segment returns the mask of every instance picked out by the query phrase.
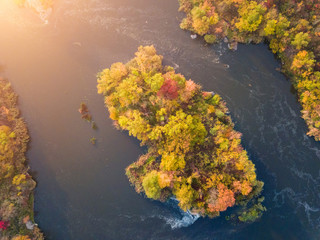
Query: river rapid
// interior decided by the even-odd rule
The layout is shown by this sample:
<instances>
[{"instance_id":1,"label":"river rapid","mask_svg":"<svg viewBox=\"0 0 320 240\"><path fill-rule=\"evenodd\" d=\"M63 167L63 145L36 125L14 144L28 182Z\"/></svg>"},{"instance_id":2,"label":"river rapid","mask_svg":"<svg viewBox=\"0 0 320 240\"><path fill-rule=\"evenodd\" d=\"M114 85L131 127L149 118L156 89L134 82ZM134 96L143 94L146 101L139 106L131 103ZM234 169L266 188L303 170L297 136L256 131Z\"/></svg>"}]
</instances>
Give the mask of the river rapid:
<instances>
[{"instance_id":1,"label":"river rapid","mask_svg":"<svg viewBox=\"0 0 320 240\"><path fill-rule=\"evenodd\" d=\"M5 66L5 73L19 96L19 104L30 131L31 141L28 157L32 172L38 183L35 195L35 219L48 239L61 240L122 240L133 239L175 240L272 239L277 240L288 239L307 240L320 239L320 143L305 135L307 128L300 116L300 108L289 81L275 69L281 66L265 45L239 45L237 52L229 51L225 42L209 46L200 38L192 40L190 33L179 29L179 23L183 16L178 10L178 0L58 0L50 16L46 19L29 9L20 9L14 6L11 0L0 0L0 63ZM221 95L226 102L237 130L243 133L242 142L251 159L256 165L258 178L266 183L263 192L268 210L257 223L234 225L225 220L226 213L217 219L199 218L180 211L174 201L163 203L149 200L136 193L125 176L124 169L145 151L137 140L114 128L103 103L103 96L96 94L96 73L118 61L125 62L132 58L138 46L151 44L155 46L159 54L163 55L165 64L171 65L179 72L201 84L206 91L213 91ZM86 102L99 129L93 130L87 122L81 120L78 109L82 101ZM98 140L95 146L90 143L91 136Z\"/></svg>"}]
</instances>

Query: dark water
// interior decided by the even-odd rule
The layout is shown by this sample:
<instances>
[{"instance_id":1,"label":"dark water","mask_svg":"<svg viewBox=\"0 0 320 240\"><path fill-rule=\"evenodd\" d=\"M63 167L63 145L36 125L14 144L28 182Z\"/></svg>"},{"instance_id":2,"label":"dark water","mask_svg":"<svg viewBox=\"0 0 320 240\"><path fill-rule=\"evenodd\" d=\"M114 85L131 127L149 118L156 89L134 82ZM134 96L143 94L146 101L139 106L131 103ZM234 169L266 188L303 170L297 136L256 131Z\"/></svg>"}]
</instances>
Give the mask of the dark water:
<instances>
[{"instance_id":1,"label":"dark water","mask_svg":"<svg viewBox=\"0 0 320 240\"><path fill-rule=\"evenodd\" d=\"M305 135L306 127L300 116L300 107L288 81L275 69L280 66L265 45L240 45L237 52L228 51L225 43L207 47L201 39L191 40L190 33L179 30L179 21L183 15L177 12L178 0L76 0L58 1L53 13L45 25L33 11L14 8L10 0L0 0L0 60L6 67L6 73L20 97L20 107L29 127L32 140L28 154L32 171L38 182L35 198L36 220L49 239L62 240L101 240L154 239L159 240L184 239L188 240L221 239L290 239L309 240L320 239L320 144ZM181 213L173 204L163 204L146 199L134 192L124 173L124 168L139 157L144 151L136 140L125 133L114 129L103 104L103 97L96 94L96 73L117 61L126 61L132 58L138 45L154 44L160 54L164 55L165 63L174 66L177 71L202 84L204 89L219 93L226 101L238 130L243 133L243 144L256 166L259 179L265 182L265 204L268 210L259 222L246 225L232 225L222 217L214 219L199 219L193 223L191 215ZM86 102L98 126L98 131L91 129L89 124L81 120L77 109L82 101ZM97 139L97 146L90 145L89 139L94 135ZM231 68L225 68L224 64L228 64Z\"/></svg>"}]
</instances>

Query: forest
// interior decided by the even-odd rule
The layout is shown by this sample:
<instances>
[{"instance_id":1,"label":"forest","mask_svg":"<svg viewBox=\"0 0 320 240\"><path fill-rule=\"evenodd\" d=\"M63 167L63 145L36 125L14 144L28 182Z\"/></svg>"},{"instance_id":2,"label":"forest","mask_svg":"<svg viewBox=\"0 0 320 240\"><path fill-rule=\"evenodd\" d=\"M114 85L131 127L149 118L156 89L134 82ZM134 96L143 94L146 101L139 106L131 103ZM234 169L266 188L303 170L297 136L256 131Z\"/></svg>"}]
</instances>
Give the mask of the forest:
<instances>
[{"instance_id":1,"label":"forest","mask_svg":"<svg viewBox=\"0 0 320 240\"><path fill-rule=\"evenodd\" d=\"M29 174L25 154L27 147L29 137L25 122L19 115L19 111L17 107L17 97L7 79L0 77L0 239L5 240L9 239L16 240L28 240L35 239L40 240L44 237L34 222L33 205L33 190L36 184Z\"/></svg>"},{"instance_id":2,"label":"forest","mask_svg":"<svg viewBox=\"0 0 320 240\"><path fill-rule=\"evenodd\" d=\"M104 95L105 103L116 128L128 131L130 135L135 137L148 147L148 151L126 169L126 174L138 193L144 193L148 198L163 201L173 198L177 199L182 210L203 216L215 217L228 208L236 206L231 217L237 221L254 221L259 218L266 209L261 203L264 198L260 196L264 184L257 179L254 165L241 145L241 133L234 130L234 125L229 115L226 105L219 95L212 92L203 91L200 85L190 80L186 80L182 74L178 73L171 67L162 65L163 57L157 54L153 46L140 46L133 59L125 64L120 62L112 64L110 68L104 70L98 74L98 93Z\"/></svg>"},{"instance_id":3,"label":"forest","mask_svg":"<svg viewBox=\"0 0 320 240\"><path fill-rule=\"evenodd\" d=\"M259 43L264 41L268 43L271 50L281 60L283 73L290 78L298 96L299 101L302 106L301 114L309 129L307 134L314 137L318 142L320 138L320 30L320 1L312 0L301 1L291 0L255 0L251 1L245 0L179 0L180 6L179 10L185 12L187 16L181 21L180 28L192 31L203 37L205 41L210 44L223 39L227 39L231 48L238 42L243 43Z\"/></svg>"}]
</instances>

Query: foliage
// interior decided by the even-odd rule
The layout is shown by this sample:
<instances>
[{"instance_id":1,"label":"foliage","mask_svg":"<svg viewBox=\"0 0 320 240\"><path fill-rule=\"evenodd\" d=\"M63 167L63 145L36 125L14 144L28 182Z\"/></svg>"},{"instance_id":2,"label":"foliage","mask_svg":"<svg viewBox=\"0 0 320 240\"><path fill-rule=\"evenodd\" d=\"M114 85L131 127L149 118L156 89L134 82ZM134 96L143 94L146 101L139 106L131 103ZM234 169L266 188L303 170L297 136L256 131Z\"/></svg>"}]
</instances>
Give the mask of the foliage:
<instances>
[{"instance_id":1,"label":"foliage","mask_svg":"<svg viewBox=\"0 0 320 240\"><path fill-rule=\"evenodd\" d=\"M158 96L160 96L169 99L173 99L177 98L178 94L178 83L175 81L171 79L166 79L163 83L161 87L158 92Z\"/></svg>"},{"instance_id":2,"label":"foliage","mask_svg":"<svg viewBox=\"0 0 320 240\"><path fill-rule=\"evenodd\" d=\"M255 1L250 1L249 3L245 2L240 6L238 10L239 16L239 21L235 23L235 25L239 30L241 32L253 32L257 30L263 19L263 14L265 13L266 9L262 4L259 4Z\"/></svg>"},{"instance_id":3,"label":"foliage","mask_svg":"<svg viewBox=\"0 0 320 240\"><path fill-rule=\"evenodd\" d=\"M212 34L207 34L204 36L204 40L208 43L211 44L215 42L216 42L216 36Z\"/></svg>"},{"instance_id":4,"label":"foliage","mask_svg":"<svg viewBox=\"0 0 320 240\"><path fill-rule=\"evenodd\" d=\"M292 0L285 0L281 1L269 0L265 1L257 0L191 0L179 0L180 6L179 10L186 12L186 18L183 19L180 25L181 28L192 31L203 36L207 43L213 43L217 40L227 37L231 45L237 42L246 43L251 42L258 43L264 41L269 42L269 46L273 53L277 54L282 62L282 71L290 77L297 91L300 102L303 108L301 113L309 128L308 135L313 136L316 140L320 140L320 126L319 122L320 114L320 96L317 92L318 88L306 91L304 89L300 83L312 81L320 81L316 74L320 69L320 4L313 0L296 2ZM214 24L212 24L207 20L211 18L215 19Z\"/></svg>"},{"instance_id":5,"label":"foliage","mask_svg":"<svg viewBox=\"0 0 320 240\"><path fill-rule=\"evenodd\" d=\"M160 198L161 190L159 183L159 176L157 171L153 171L149 173L148 173L144 176L142 184L147 197L151 198L156 199Z\"/></svg>"},{"instance_id":6,"label":"foliage","mask_svg":"<svg viewBox=\"0 0 320 240\"><path fill-rule=\"evenodd\" d=\"M30 236L26 236L18 235L20 236L16 236L11 240L32 240L28 237Z\"/></svg>"},{"instance_id":7,"label":"foliage","mask_svg":"<svg viewBox=\"0 0 320 240\"><path fill-rule=\"evenodd\" d=\"M138 193L144 192L147 197L157 200L165 201L170 197L175 197L179 202L179 206L184 210L191 210L204 216L214 217L229 207L240 205L246 208L247 204L255 200L261 193L263 184L256 179L255 168L240 144L240 138L241 134L235 131L231 119L227 114L227 108L219 95L201 91L201 87L191 80L187 81L182 75L174 72L173 67L162 67L162 56L157 55L153 46L139 47L136 57L125 64L119 63L115 64L98 74L98 92L104 95L106 105L115 124L120 129L127 130L129 134L138 138L142 145L148 145L148 152L126 168L126 174ZM129 90L134 87L134 91Z\"/></svg>"},{"instance_id":8,"label":"foliage","mask_svg":"<svg viewBox=\"0 0 320 240\"><path fill-rule=\"evenodd\" d=\"M291 68L295 74L296 73L299 76L306 77L310 75L312 73L315 62L313 54L303 50L304 51L299 51L294 58L292 63Z\"/></svg>"},{"instance_id":9,"label":"foliage","mask_svg":"<svg viewBox=\"0 0 320 240\"><path fill-rule=\"evenodd\" d=\"M257 219L261 217L261 214L267 209L260 203L265 199L262 197L256 200L258 201L254 204L254 205L247 209L242 211L240 215L239 213L238 219L242 222L253 222Z\"/></svg>"},{"instance_id":10,"label":"foliage","mask_svg":"<svg viewBox=\"0 0 320 240\"><path fill-rule=\"evenodd\" d=\"M205 3L200 3L200 5L199 6L195 6L191 11L192 21L192 26L196 32L200 35L203 35L208 32L208 31L210 27L211 26L215 24L219 21L218 15L216 13L215 15L214 7L207 1L203 2Z\"/></svg>"},{"instance_id":11,"label":"foliage","mask_svg":"<svg viewBox=\"0 0 320 240\"><path fill-rule=\"evenodd\" d=\"M303 47L307 47L307 46L309 43L311 39L308 33L306 33L300 32L296 34L294 39L291 43L292 45L296 47L296 49L300 50Z\"/></svg>"},{"instance_id":12,"label":"foliage","mask_svg":"<svg viewBox=\"0 0 320 240\"><path fill-rule=\"evenodd\" d=\"M81 118L85 120L91 124L91 128L95 130L97 129L97 125L96 124L93 120L92 116L89 111L88 107L83 101L80 105L79 109L78 110L81 115Z\"/></svg>"},{"instance_id":13,"label":"foliage","mask_svg":"<svg viewBox=\"0 0 320 240\"><path fill-rule=\"evenodd\" d=\"M32 230L28 230L22 220L27 216L33 216L33 201L31 201L35 183L27 172L28 168L25 164L26 159L25 154L29 137L27 131L25 123L19 116L19 111L17 108L17 97L13 91L9 82L5 79L0 77L0 228L1 236L5 238L9 237L12 239L30 239L29 236L33 239L44 239L37 226ZM19 232L28 234L28 236L17 235Z\"/></svg>"},{"instance_id":14,"label":"foliage","mask_svg":"<svg viewBox=\"0 0 320 240\"><path fill-rule=\"evenodd\" d=\"M90 141L92 145L95 145L96 143L96 139L97 138L94 137L90 138Z\"/></svg>"}]
</instances>

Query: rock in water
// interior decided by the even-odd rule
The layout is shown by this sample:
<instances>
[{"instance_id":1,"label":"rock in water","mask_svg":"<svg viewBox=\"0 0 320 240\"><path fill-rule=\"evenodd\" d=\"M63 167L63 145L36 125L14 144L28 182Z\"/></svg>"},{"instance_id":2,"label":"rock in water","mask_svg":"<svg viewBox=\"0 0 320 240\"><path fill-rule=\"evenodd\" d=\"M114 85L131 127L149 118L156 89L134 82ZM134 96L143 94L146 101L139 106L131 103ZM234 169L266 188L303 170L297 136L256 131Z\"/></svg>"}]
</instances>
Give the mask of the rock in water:
<instances>
[{"instance_id":1,"label":"rock in water","mask_svg":"<svg viewBox=\"0 0 320 240\"><path fill-rule=\"evenodd\" d=\"M232 50L236 51L237 50L238 42L234 41L230 43L229 42L228 47L231 51Z\"/></svg>"},{"instance_id":2,"label":"rock in water","mask_svg":"<svg viewBox=\"0 0 320 240\"><path fill-rule=\"evenodd\" d=\"M197 37L197 35L195 34L189 36L193 39L196 39Z\"/></svg>"},{"instance_id":3,"label":"rock in water","mask_svg":"<svg viewBox=\"0 0 320 240\"><path fill-rule=\"evenodd\" d=\"M35 225L36 224L34 224L29 220L28 222L27 220L26 227L28 230L33 230Z\"/></svg>"}]
</instances>

